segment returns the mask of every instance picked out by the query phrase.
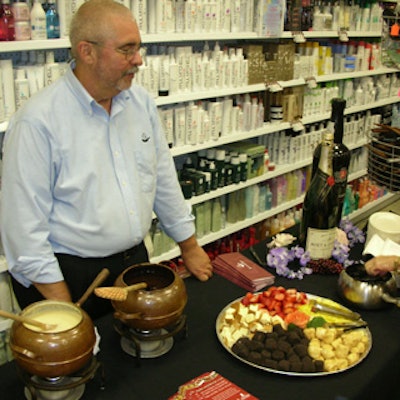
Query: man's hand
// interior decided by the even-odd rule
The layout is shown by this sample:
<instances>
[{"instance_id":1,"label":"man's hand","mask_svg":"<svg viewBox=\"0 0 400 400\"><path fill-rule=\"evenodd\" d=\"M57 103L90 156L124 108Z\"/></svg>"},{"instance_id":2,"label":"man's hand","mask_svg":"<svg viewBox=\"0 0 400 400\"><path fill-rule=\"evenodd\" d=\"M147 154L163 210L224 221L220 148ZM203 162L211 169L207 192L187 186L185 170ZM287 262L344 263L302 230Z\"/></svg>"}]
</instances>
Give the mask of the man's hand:
<instances>
[{"instance_id":1,"label":"man's hand","mask_svg":"<svg viewBox=\"0 0 400 400\"><path fill-rule=\"evenodd\" d=\"M213 271L212 273L213 268L210 260L204 249L199 246L195 237L193 236L184 241L179 243L178 244L181 250L182 259L187 269L196 277L201 281L206 281L212 277Z\"/></svg>"},{"instance_id":2,"label":"man's hand","mask_svg":"<svg viewBox=\"0 0 400 400\"><path fill-rule=\"evenodd\" d=\"M365 263L365 269L369 275L385 275L387 272L397 270L400 266L400 257L396 256L376 256Z\"/></svg>"}]
</instances>

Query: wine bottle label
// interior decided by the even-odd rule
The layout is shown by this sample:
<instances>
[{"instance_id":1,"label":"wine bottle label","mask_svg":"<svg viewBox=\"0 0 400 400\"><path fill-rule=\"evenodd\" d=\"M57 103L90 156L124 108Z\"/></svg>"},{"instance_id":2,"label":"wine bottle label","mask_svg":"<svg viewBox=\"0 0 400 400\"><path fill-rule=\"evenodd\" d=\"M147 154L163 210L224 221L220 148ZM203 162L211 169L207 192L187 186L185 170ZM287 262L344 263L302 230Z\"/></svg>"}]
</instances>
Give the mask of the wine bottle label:
<instances>
[{"instance_id":1,"label":"wine bottle label","mask_svg":"<svg viewBox=\"0 0 400 400\"><path fill-rule=\"evenodd\" d=\"M306 249L309 252L312 259L317 259L321 258L324 259L328 259L331 257L336 237L336 227L328 229L318 229L309 227L307 230Z\"/></svg>"},{"instance_id":2,"label":"wine bottle label","mask_svg":"<svg viewBox=\"0 0 400 400\"><path fill-rule=\"evenodd\" d=\"M334 175L336 184L341 183L347 183L347 178L348 172L347 168L342 168L339 170L334 172Z\"/></svg>"}]
</instances>

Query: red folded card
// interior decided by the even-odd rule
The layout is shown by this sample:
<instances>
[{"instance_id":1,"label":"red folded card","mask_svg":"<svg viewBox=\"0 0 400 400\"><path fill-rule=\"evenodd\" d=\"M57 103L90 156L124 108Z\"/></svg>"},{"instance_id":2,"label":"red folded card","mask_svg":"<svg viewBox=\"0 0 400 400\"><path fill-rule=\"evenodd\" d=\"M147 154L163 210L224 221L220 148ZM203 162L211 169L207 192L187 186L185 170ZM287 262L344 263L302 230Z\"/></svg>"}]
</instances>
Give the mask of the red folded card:
<instances>
[{"instance_id":1,"label":"red folded card","mask_svg":"<svg viewBox=\"0 0 400 400\"><path fill-rule=\"evenodd\" d=\"M201 375L180 386L178 392L169 398L168 400L260 400L233 383L213 370L212 372L208 372Z\"/></svg>"},{"instance_id":2,"label":"red folded card","mask_svg":"<svg viewBox=\"0 0 400 400\"><path fill-rule=\"evenodd\" d=\"M214 272L222 276L241 287L249 291L257 291L265 287L274 283L275 276L237 251L220 255L216 257L213 262Z\"/></svg>"}]
</instances>

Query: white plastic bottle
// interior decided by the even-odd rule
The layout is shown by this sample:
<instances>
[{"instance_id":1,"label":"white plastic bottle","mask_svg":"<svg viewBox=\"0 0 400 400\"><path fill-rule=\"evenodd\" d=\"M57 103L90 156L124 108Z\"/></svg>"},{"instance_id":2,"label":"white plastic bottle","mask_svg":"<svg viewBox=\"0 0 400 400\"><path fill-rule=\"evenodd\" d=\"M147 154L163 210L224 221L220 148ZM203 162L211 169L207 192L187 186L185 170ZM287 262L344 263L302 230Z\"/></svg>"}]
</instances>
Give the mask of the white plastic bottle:
<instances>
[{"instance_id":1,"label":"white plastic bottle","mask_svg":"<svg viewBox=\"0 0 400 400\"><path fill-rule=\"evenodd\" d=\"M35 0L35 1L30 14L31 16L31 40L47 40L46 23L46 15L44 10L39 0Z\"/></svg>"},{"instance_id":2,"label":"white plastic bottle","mask_svg":"<svg viewBox=\"0 0 400 400\"><path fill-rule=\"evenodd\" d=\"M26 77L25 70L21 68L16 70L16 78L14 81L15 89L15 93L16 109L18 109L28 100L30 96L29 89L29 83L27 78Z\"/></svg>"}]
</instances>

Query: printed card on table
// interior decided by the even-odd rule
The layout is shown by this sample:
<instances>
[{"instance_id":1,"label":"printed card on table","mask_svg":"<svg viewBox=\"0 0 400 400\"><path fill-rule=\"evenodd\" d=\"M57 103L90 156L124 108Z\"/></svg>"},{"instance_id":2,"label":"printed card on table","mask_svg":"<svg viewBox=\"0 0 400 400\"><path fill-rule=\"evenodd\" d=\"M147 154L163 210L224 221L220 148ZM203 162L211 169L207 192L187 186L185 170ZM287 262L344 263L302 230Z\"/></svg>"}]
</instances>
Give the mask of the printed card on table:
<instances>
[{"instance_id":1,"label":"printed card on table","mask_svg":"<svg viewBox=\"0 0 400 400\"><path fill-rule=\"evenodd\" d=\"M169 398L168 400L260 400L235 384L214 371L211 371L203 374L195 378L180 386L178 392Z\"/></svg>"}]
</instances>

